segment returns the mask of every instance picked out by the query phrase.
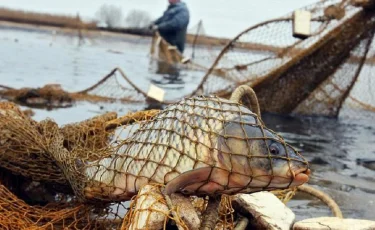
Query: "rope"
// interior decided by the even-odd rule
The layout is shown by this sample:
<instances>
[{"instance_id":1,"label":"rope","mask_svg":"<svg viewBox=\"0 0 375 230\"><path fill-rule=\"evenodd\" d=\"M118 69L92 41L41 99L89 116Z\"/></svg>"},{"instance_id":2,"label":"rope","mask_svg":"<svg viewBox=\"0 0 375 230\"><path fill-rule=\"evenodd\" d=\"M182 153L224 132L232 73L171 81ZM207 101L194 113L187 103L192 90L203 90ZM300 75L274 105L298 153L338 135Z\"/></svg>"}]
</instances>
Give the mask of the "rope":
<instances>
[{"instance_id":1,"label":"rope","mask_svg":"<svg viewBox=\"0 0 375 230\"><path fill-rule=\"evenodd\" d=\"M163 189L162 187L161 192L161 193L165 200L168 208L170 211L171 216L175 221L178 228L179 229L185 229L187 228L186 224L182 221L179 215L174 206L170 196L168 194L164 187Z\"/></svg>"},{"instance_id":2,"label":"rope","mask_svg":"<svg viewBox=\"0 0 375 230\"><path fill-rule=\"evenodd\" d=\"M343 214L338 205L329 195L315 188L305 184L306 185L299 186L298 189L300 191L313 196L319 199L327 205L331 210L334 216L339 218L343 218Z\"/></svg>"},{"instance_id":3,"label":"rope","mask_svg":"<svg viewBox=\"0 0 375 230\"><path fill-rule=\"evenodd\" d=\"M220 201L219 201L214 198L211 200L213 201L209 200L209 201L206 209L203 216L201 226L199 230L214 230L219 217L219 209Z\"/></svg>"},{"instance_id":4,"label":"rope","mask_svg":"<svg viewBox=\"0 0 375 230\"><path fill-rule=\"evenodd\" d=\"M260 109L258 101L256 94L253 89L249 86L245 85L241 85L234 90L230 98L230 100L235 102L243 104L248 107L248 108L259 116L259 119L261 116Z\"/></svg>"}]
</instances>

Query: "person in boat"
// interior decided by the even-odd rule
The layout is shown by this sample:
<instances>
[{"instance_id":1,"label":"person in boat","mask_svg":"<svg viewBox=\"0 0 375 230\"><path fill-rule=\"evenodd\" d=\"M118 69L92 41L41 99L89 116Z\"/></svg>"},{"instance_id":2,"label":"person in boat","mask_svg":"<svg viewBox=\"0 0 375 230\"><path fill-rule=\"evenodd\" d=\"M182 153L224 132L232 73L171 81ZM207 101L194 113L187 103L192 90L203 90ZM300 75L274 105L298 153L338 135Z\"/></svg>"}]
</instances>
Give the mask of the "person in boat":
<instances>
[{"instance_id":1,"label":"person in boat","mask_svg":"<svg viewBox=\"0 0 375 230\"><path fill-rule=\"evenodd\" d=\"M187 28L189 23L190 16L189 11L185 3L179 0L168 0L169 4L167 9L162 16L153 22L150 27L154 31L159 31L160 35L170 44L176 46L179 51L183 53L185 45Z\"/></svg>"}]
</instances>

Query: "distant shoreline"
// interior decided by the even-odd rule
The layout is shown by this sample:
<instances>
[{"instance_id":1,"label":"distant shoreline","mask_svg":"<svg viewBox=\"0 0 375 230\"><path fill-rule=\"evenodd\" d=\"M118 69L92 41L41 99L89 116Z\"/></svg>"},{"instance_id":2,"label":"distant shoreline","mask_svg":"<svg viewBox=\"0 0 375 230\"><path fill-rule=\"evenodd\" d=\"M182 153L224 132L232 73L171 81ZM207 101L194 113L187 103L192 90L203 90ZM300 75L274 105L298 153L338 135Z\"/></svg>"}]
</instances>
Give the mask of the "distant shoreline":
<instances>
[{"instance_id":1,"label":"distant shoreline","mask_svg":"<svg viewBox=\"0 0 375 230\"><path fill-rule=\"evenodd\" d=\"M19 30L25 30L41 32L54 33L62 35L73 36L78 36L79 30L75 28L59 27L53 26L39 25L26 23L3 21L0 20L0 29ZM97 30L89 29L91 30L83 30L83 37L87 36L91 37L93 36L102 37L106 37L122 39L126 39L130 41L134 41L145 40L145 42L149 42L151 38L148 36L142 36L131 34L119 33Z\"/></svg>"},{"instance_id":2,"label":"distant shoreline","mask_svg":"<svg viewBox=\"0 0 375 230\"><path fill-rule=\"evenodd\" d=\"M141 28L112 28L98 27L82 28L62 26L55 25L47 23L39 23L27 22L19 20L20 21L12 20L6 20L0 19L0 26L4 26L18 28L26 28L33 29L31 28L46 30L55 30L57 29L65 31L66 33L71 32L75 32L78 30L82 30L86 32L96 33L100 32L101 33L108 33L108 35L125 35L150 38L153 34L149 31L145 29ZM205 36L200 35L198 41L195 43L199 45L203 45L224 46L231 40L217 37ZM186 41L189 44L193 44L196 35L191 34L187 34Z\"/></svg>"},{"instance_id":3,"label":"distant shoreline","mask_svg":"<svg viewBox=\"0 0 375 230\"><path fill-rule=\"evenodd\" d=\"M78 15L75 17L71 16L55 15L15 10L4 8L0 8L0 25L18 28L36 28L44 30L53 30L57 28L61 29L67 33L81 30L87 32L108 32L108 35L112 34L134 35L142 37L150 37L154 34L146 28L110 28L97 26L97 23L93 21L85 22ZM231 39L227 39L209 36L204 36L200 35L198 40L195 41L198 45L204 45L225 46ZM196 34L187 34L187 43L190 44L194 43Z\"/></svg>"},{"instance_id":4,"label":"distant shoreline","mask_svg":"<svg viewBox=\"0 0 375 230\"><path fill-rule=\"evenodd\" d=\"M120 38L130 39L147 39L147 42L153 34L148 28L117 28L101 27L94 21L83 21L78 14L76 17L72 16L56 15L15 10L4 8L0 8L0 25L17 28L23 28L47 30L59 30L59 32L63 31L63 33L77 36L94 35L101 36L103 35L111 37L120 36ZM231 39L202 35L197 36L196 34L187 34L186 39L186 44L195 44L201 46L219 47L221 49L230 43ZM246 50L261 51L265 51L278 53L282 51L280 47L256 43L236 43L241 45L239 48Z\"/></svg>"}]
</instances>

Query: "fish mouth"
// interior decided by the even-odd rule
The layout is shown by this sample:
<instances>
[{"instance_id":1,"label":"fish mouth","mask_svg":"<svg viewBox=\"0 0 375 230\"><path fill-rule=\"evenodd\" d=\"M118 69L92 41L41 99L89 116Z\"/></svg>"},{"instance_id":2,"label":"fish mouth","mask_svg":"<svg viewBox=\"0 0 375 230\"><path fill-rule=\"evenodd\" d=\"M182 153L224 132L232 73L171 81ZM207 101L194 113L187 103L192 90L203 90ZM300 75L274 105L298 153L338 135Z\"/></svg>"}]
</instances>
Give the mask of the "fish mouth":
<instances>
[{"instance_id":1,"label":"fish mouth","mask_svg":"<svg viewBox=\"0 0 375 230\"><path fill-rule=\"evenodd\" d=\"M311 174L311 170L306 167L296 169L292 167L286 175L270 175L269 172L258 170L256 172L257 176L249 176L249 180L251 179L250 183L243 175L235 173L231 173L231 176L229 182L230 188L242 188L246 187L251 188L262 188L266 190L269 188L273 189L274 188L286 188L299 186L303 184L308 182Z\"/></svg>"},{"instance_id":2,"label":"fish mouth","mask_svg":"<svg viewBox=\"0 0 375 230\"><path fill-rule=\"evenodd\" d=\"M289 169L287 173L283 176L282 174L278 175L264 175L253 178L253 183L251 183L255 186L264 186L262 187L266 190L279 189L284 189L299 186L303 184L308 182L311 174L311 170L306 167L302 167L304 168L293 169L293 168Z\"/></svg>"},{"instance_id":3,"label":"fish mouth","mask_svg":"<svg viewBox=\"0 0 375 230\"><path fill-rule=\"evenodd\" d=\"M308 182L311 174L311 170L308 168L301 168L303 169L293 170L291 172L293 180L291 184L293 186L298 186Z\"/></svg>"}]
</instances>

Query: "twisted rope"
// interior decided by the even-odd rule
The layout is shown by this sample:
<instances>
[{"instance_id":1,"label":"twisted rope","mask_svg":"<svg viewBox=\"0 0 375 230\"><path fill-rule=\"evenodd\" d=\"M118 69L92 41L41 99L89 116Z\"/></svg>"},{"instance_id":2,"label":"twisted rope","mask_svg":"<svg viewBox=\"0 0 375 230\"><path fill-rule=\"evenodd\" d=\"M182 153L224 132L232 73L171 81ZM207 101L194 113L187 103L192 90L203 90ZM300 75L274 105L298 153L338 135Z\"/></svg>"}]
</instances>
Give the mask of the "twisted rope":
<instances>
[{"instance_id":1,"label":"twisted rope","mask_svg":"<svg viewBox=\"0 0 375 230\"><path fill-rule=\"evenodd\" d=\"M341 210L336 202L327 194L309 185L305 184L306 185L299 186L298 189L300 191L310 195L317 198L326 204L331 210L334 216L339 218L343 218L343 215Z\"/></svg>"}]
</instances>

